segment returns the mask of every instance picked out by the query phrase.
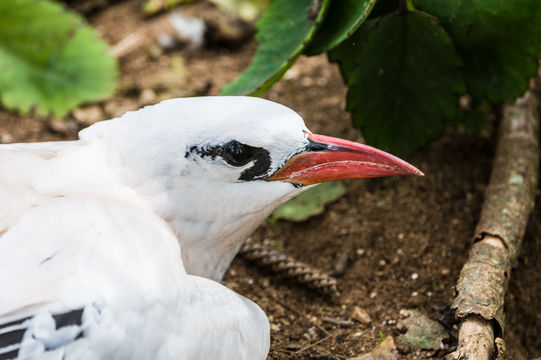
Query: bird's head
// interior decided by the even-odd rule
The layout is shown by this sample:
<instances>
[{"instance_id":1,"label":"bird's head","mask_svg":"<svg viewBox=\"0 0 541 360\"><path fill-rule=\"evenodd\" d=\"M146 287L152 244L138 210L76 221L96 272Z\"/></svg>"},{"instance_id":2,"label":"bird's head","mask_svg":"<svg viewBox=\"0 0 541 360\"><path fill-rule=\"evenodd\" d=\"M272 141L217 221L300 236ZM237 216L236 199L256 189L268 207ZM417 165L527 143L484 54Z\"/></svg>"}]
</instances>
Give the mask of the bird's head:
<instances>
[{"instance_id":1,"label":"bird's head","mask_svg":"<svg viewBox=\"0 0 541 360\"><path fill-rule=\"evenodd\" d=\"M314 184L333 180L398 175L423 175L415 167L396 157L369 146L341 139L310 133L299 115L285 106L255 97L200 97L169 100L125 115L121 118L97 124L81 133L81 139L98 139L106 143L121 164L123 181L138 192L156 211L174 227L180 242L187 272L216 279L220 278L244 239L280 204Z\"/></svg>"}]
</instances>

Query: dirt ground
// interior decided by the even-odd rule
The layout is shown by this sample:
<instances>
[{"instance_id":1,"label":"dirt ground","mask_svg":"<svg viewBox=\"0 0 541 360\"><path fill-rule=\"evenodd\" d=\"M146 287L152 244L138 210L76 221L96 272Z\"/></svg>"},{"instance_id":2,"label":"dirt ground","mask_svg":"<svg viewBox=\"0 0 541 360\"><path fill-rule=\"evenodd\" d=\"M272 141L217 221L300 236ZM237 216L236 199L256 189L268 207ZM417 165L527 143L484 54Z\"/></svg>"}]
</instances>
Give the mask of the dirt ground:
<instances>
[{"instance_id":1,"label":"dirt ground","mask_svg":"<svg viewBox=\"0 0 541 360\"><path fill-rule=\"evenodd\" d=\"M286 253L323 271L330 270L345 251L351 251L353 255L343 276L338 279L342 291L338 305L313 292L275 276L239 258L235 260L224 281L227 286L258 303L269 316L272 332L270 359L348 359L372 350L383 336L398 337L397 323L401 309L417 309L440 321L452 335L439 353L401 350L400 359L441 358L456 345L456 326L447 310L453 295L453 286L465 261L482 204L484 190L489 178L494 147L494 129L490 128L478 135L448 128L442 137L406 159L427 174L422 178L417 177L346 181L347 195L327 207L325 213L298 225L281 221L274 224L263 224L252 237L256 241L270 241ZM139 1L117 1L112 5L92 11L88 18L119 55L120 85L114 97L106 101L88 105L69 116L66 122L50 119L43 120L0 111L0 142L18 142L75 138L78 130L97 120L117 116L126 111L170 97L217 94L222 86L233 79L249 64L256 46L252 40L222 39L198 49L180 43L169 49L160 48L156 39L160 34L170 32L166 13L148 19L141 13ZM289 106L301 114L312 131L361 141L360 132L351 127L348 113L344 110L346 89L335 66L328 63L325 55L310 58L302 57L264 97ZM506 300L506 321L505 337L511 360L541 358L541 244L541 207L539 203L530 222L519 261L513 273ZM202 1L179 8L186 13L227 24L227 18L211 5ZM364 309L371 319L369 323L357 321L353 313L356 308ZM345 327L330 323L328 319L344 321Z\"/></svg>"}]
</instances>

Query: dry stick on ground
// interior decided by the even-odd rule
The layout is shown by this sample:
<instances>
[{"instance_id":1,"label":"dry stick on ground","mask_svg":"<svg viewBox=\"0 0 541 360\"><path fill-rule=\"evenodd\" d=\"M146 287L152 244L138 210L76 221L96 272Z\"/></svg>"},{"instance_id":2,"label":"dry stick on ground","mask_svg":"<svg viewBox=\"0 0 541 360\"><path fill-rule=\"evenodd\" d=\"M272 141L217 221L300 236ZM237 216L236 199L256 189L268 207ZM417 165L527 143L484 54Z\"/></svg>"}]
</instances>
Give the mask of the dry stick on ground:
<instances>
[{"instance_id":1,"label":"dry stick on ground","mask_svg":"<svg viewBox=\"0 0 541 360\"><path fill-rule=\"evenodd\" d=\"M270 270L315 290L322 294L330 297L332 301L337 301L340 294L338 288L336 279L288 256L283 253L270 249L262 244L257 243L247 240L243 245L239 251L240 256Z\"/></svg>"},{"instance_id":2,"label":"dry stick on ground","mask_svg":"<svg viewBox=\"0 0 541 360\"><path fill-rule=\"evenodd\" d=\"M514 105L506 105L503 111L497 148L489 185L486 190L484 202L469 259L462 269L456 288L457 294L452 306L461 322L457 350L448 355L447 359L458 360L487 360L503 350L504 346L503 339L504 319L503 304L511 270L518 255L529 215L533 208L538 175L539 147L538 139L539 119L537 111L537 100L533 94L529 92L522 98L517 100Z\"/></svg>"}]
</instances>

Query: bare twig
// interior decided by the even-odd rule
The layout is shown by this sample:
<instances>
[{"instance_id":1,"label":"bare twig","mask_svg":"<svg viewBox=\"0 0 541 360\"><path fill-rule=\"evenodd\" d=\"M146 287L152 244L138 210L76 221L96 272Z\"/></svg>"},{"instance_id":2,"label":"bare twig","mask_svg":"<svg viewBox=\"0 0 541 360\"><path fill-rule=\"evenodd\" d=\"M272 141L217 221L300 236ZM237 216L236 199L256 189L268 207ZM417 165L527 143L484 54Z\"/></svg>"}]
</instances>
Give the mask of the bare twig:
<instances>
[{"instance_id":1,"label":"bare twig","mask_svg":"<svg viewBox=\"0 0 541 360\"><path fill-rule=\"evenodd\" d=\"M299 354L323 342L332 338L334 336L329 335L312 343L294 352L294 354Z\"/></svg>"},{"instance_id":2,"label":"bare twig","mask_svg":"<svg viewBox=\"0 0 541 360\"><path fill-rule=\"evenodd\" d=\"M143 42L144 34L144 30L140 30L132 33L125 37L112 47L110 51L112 55L117 58L121 58L126 56L136 50L140 48Z\"/></svg>"},{"instance_id":3,"label":"bare twig","mask_svg":"<svg viewBox=\"0 0 541 360\"><path fill-rule=\"evenodd\" d=\"M513 104L504 107L497 149L489 185L486 192L480 220L476 229L475 242L471 249L469 259L463 268L456 286L457 295L452 305L457 317L462 320L457 350L448 356L448 359L471 360L489 360L496 350L495 343L501 344L496 349L504 348L503 342L504 318L503 305L512 265L515 261L520 248L529 215L533 207L537 182L539 157L537 100L529 91L525 96Z\"/></svg>"},{"instance_id":4,"label":"bare twig","mask_svg":"<svg viewBox=\"0 0 541 360\"><path fill-rule=\"evenodd\" d=\"M328 317L323 317L322 319L322 323L323 322L329 323L340 327L351 327L354 323L350 320L346 320L336 319Z\"/></svg>"},{"instance_id":5,"label":"bare twig","mask_svg":"<svg viewBox=\"0 0 541 360\"><path fill-rule=\"evenodd\" d=\"M239 251L240 255L245 258L271 270L283 276L315 290L324 295L328 296L333 300L337 300L340 294L338 288L336 279L288 256L283 253L273 250L261 244L255 243L251 241L246 241Z\"/></svg>"}]
</instances>

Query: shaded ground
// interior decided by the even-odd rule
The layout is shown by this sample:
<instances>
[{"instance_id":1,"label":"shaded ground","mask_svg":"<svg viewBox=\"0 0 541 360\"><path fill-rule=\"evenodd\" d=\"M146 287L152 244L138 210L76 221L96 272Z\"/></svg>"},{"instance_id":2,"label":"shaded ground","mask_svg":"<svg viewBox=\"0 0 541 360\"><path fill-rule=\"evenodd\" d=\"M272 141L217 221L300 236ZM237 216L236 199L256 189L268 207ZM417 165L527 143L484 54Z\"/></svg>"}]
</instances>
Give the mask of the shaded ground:
<instances>
[{"instance_id":1,"label":"shaded ground","mask_svg":"<svg viewBox=\"0 0 541 360\"><path fill-rule=\"evenodd\" d=\"M491 130L479 136L449 129L440 140L415 153L407 160L425 172L425 178L390 178L346 182L348 194L330 206L323 215L300 224L281 223L262 225L253 236L254 240L269 241L288 254L321 270L329 270L346 250L351 250L354 256L339 283L342 290L340 304L332 304L316 294L273 276L240 259L235 260L224 281L227 286L257 302L270 317L272 332L271 359L345 359L372 350L383 336L400 334L396 326L400 309L416 308L442 321L453 334L452 323L446 321L446 308L453 296L453 285L467 256L471 237L482 205L484 189L489 177L493 150ZM156 44L156 35L167 30L166 15L144 19L136 2L122 2L91 15L90 20L117 51L125 38L136 35L136 41L120 57L120 87L113 99L89 107L67 123L20 117L0 111L0 140L4 142L66 139L75 137L77 130L96 120L117 116L128 110L174 96L216 95L221 86L235 78L249 63L256 46L250 41L232 51L229 44L192 50L183 46L163 52ZM291 107L301 114L312 131L360 141L359 132L351 128L344 102L346 91L336 67L329 64L324 56L301 59L265 97ZM541 256L539 236L541 232L541 208L539 204L531 221L518 267L513 274L506 302L507 321L506 338L512 359L527 359L541 356L541 316L538 310L541 297ZM341 327L322 321L326 317L338 320L351 320L355 306L364 309L372 319L370 325L354 321L351 326ZM182 9L194 15L215 16L216 9L205 3L197 3ZM404 359L421 359L430 356L441 357L444 353L410 352L400 356ZM447 349L454 345L450 338Z\"/></svg>"}]
</instances>

